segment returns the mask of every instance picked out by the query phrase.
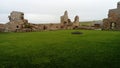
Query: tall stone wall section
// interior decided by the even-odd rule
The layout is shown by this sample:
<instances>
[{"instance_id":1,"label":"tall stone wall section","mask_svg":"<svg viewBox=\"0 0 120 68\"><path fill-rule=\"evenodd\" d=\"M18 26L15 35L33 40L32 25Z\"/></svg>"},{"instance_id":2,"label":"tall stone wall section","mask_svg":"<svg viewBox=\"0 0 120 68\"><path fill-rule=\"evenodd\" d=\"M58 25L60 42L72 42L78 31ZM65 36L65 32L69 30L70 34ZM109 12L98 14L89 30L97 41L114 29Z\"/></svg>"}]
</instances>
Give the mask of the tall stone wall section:
<instances>
[{"instance_id":1,"label":"tall stone wall section","mask_svg":"<svg viewBox=\"0 0 120 68\"><path fill-rule=\"evenodd\" d=\"M80 16L75 16L73 24L73 26L79 27L80 26L79 17Z\"/></svg>"},{"instance_id":2,"label":"tall stone wall section","mask_svg":"<svg viewBox=\"0 0 120 68\"><path fill-rule=\"evenodd\" d=\"M4 32L5 28L4 26L6 26L4 24L0 24L0 32Z\"/></svg>"},{"instance_id":3,"label":"tall stone wall section","mask_svg":"<svg viewBox=\"0 0 120 68\"><path fill-rule=\"evenodd\" d=\"M24 13L22 12L14 11L10 13L10 16L8 16L9 20L9 21L5 26L5 31L8 32L12 32L18 30L20 30L26 26L27 23L28 25L28 21L25 19L24 18Z\"/></svg>"},{"instance_id":4,"label":"tall stone wall section","mask_svg":"<svg viewBox=\"0 0 120 68\"><path fill-rule=\"evenodd\" d=\"M72 22L71 21L68 16L68 12L66 11L65 11L63 16L61 16L61 25L68 25Z\"/></svg>"},{"instance_id":5,"label":"tall stone wall section","mask_svg":"<svg viewBox=\"0 0 120 68\"><path fill-rule=\"evenodd\" d=\"M106 30L120 30L120 2L117 3L117 8L115 9L110 9L108 14L108 18L104 19L103 20L103 28L101 29Z\"/></svg>"},{"instance_id":6,"label":"tall stone wall section","mask_svg":"<svg viewBox=\"0 0 120 68\"><path fill-rule=\"evenodd\" d=\"M63 16L61 16L60 20L61 18L61 29L74 29L79 28L80 24L79 20L79 16L75 16L73 23L70 18L69 20L68 13L69 12L65 11Z\"/></svg>"}]
</instances>

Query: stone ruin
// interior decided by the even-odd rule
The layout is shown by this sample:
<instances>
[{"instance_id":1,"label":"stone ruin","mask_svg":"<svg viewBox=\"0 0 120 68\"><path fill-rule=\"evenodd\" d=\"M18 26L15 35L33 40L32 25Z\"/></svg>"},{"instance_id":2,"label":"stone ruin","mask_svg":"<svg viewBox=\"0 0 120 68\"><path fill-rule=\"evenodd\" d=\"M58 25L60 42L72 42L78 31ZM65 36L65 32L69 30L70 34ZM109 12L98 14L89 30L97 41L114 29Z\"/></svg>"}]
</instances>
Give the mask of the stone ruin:
<instances>
[{"instance_id":1,"label":"stone ruin","mask_svg":"<svg viewBox=\"0 0 120 68\"><path fill-rule=\"evenodd\" d=\"M5 32L15 32L21 30L27 26L28 24L28 20L24 19L24 13L22 12L14 11L10 13L10 16L8 16L9 20L10 21L6 24L5 25Z\"/></svg>"},{"instance_id":2,"label":"stone ruin","mask_svg":"<svg viewBox=\"0 0 120 68\"><path fill-rule=\"evenodd\" d=\"M71 23L71 21L68 17L68 13L69 12L65 11L63 16L61 16L61 25L70 25Z\"/></svg>"},{"instance_id":3,"label":"stone ruin","mask_svg":"<svg viewBox=\"0 0 120 68\"><path fill-rule=\"evenodd\" d=\"M72 23L68 16L68 12L66 11L65 11L63 16L60 17L61 22L57 24L53 23L47 24L31 24L32 28L33 31L37 31L48 30L54 30L67 29L72 29L80 27L79 26L79 17L77 16L75 17L75 21Z\"/></svg>"},{"instance_id":4,"label":"stone ruin","mask_svg":"<svg viewBox=\"0 0 120 68\"><path fill-rule=\"evenodd\" d=\"M28 23L28 20L24 19L24 13L23 12L13 11L9 14L11 15L9 17L8 15L9 21L6 25L5 23L5 27L4 32L26 32L37 31L48 30L52 30L67 29L74 29L79 28L80 23L79 22L79 18L77 15L72 23L68 16L68 12L66 10L63 16L61 16L60 20L61 18L61 22L57 24L51 24L53 23L49 24L36 24Z\"/></svg>"},{"instance_id":5,"label":"stone ruin","mask_svg":"<svg viewBox=\"0 0 120 68\"><path fill-rule=\"evenodd\" d=\"M0 24L0 32L4 32L4 24Z\"/></svg>"},{"instance_id":6,"label":"stone ruin","mask_svg":"<svg viewBox=\"0 0 120 68\"><path fill-rule=\"evenodd\" d=\"M102 29L105 30L120 30L120 2L117 3L117 8L115 9L110 9L108 14L108 18L104 19L103 21L103 25Z\"/></svg>"},{"instance_id":7,"label":"stone ruin","mask_svg":"<svg viewBox=\"0 0 120 68\"><path fill-rule=\"evenodd\" d=\"M50 31L55 30L59 30L60 28L60 24L54 24L50 23L52 24L31 24L32 31L39 31L48 30L52 30Z\"/></svg>"},{"instance_id":8,"label":"stone ruin","mask_svg":"<svg viewBox=\"0 0 120 68\"><path fill-rule=\"evenodd\" d=\"M32 30L36 31L49 30L54 30L67 29L72 29L79 28L79 18L80 17L76 16L74 22L71 22L71 21L68 16L68 12L66 11L65 11L63 16L60 17L60 21L61 19L60 23L56 24L55 23L47 24L31 24L32 26Z\"/></svg>"},{"instance_id":9,"label":"stone ruin","mask_svg":"<svg viewBox=\"0 0 120 68\"><path fill-rule=\"evenodd\" d=\"M79 20L79 16L76 16L73 23L72 21L71 23L71 19L69 19L68 14L68 13L69 12L65 11L63 16L61 16L61 28L64 29L72 29L79 28L80 24Z\"/></svg>"},{"instance_id":10,"label":"stone ruin","mask_svg":"<svg viewBox=\"0 0 120 68\"><path fill-rule=\"evenodd\" d=\"M75 16L73 24L74 28L78 28L80 26L79 17L80 16Z\"/></svg>"},{"instance_id":11,"label":"stone ruin","mask_svg":"<svg viewBox=\"0 0 120 68\"><path fill-rule=\"evenodd\" d=\"M13 11L10 13L10 16L8 16L9 20L10 21L6 24L0 24L0 32L21 32L36 31L49 30L53 30L68 29L95 29L93 26L92 28L87 26L86 27L84 26L80 26L79 17L80 16L75 16L73 23L70 18L69 20L68 12L66 11L65 11L63 16L60 17L61 22L57 24L52 24L54 23L48 24L36 24L28 23L28 20L24 19L24 14L23 12ZM103 30L120 30L120 2L117 3L117 8L115 9L110 9L108 14L108 18L106 18L103 20L102 29Z\"/></svg>"}]
</instances>

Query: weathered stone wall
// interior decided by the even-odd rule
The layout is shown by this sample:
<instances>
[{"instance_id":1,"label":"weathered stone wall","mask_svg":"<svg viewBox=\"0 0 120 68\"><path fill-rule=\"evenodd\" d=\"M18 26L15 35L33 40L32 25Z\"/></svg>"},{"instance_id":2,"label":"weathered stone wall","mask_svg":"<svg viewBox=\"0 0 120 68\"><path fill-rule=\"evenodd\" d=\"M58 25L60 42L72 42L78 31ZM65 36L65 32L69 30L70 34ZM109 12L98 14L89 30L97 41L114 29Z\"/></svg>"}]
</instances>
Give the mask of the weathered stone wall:
<instances>
[{"instance_id":1,"label":"weathered stone wall","mask_svg":"<svg viewBox=\"0 0 120 68\"><path fill-rule=\"evenodd\" d=\"M73 24L73 26L79 27L80 26L79 17L80 16L75 16Z\"/></svg>"},{"instance_id":2,"label":"weathered stone wall","mask_svg":"<svg viewBox=\"0 0 120 68\"><path fill-rule=\"evenodd\" d=\"M61 16L61 29L74 29L79 28L80 24L79 20L79 16L75 16L73 23L70 18L69 20L68 13L69 12L65 11L63 16Z\"/></svg>"},{"instance_id":3,"label":"weathered stone wall","mask_svg":"<svg viewBox=\"0 0 120 68\"><path fill-rule=\"evenodd\" d=\"M10 16L8 16L9 20L9 21L5 26L5 32L13 32L17 30L20 30L25 27L25 25L29 22L25 19L24 18L24 13L22 12L14 11L10 13Z\"/></svg>"},{"instance_id":4,"label":"weathered stone wall","mask_svg":"<svg viewBox=\"0 0 120 68\"><path fill-rule=\"evenodd\" d=\"M4 32L5 28L5 24L0 24L0 32Z\"/></svg>"},{"instance_id":5,"label":"weathered stone wall","mask_svg":"<svg viewBox=\"0 0 120 68\"><path fill-rule=\"evenodd\" d=\"M60 28L60 24L31 24L31 27L33 31L37 31L50 30L59 30Z\"/></svg>"},{"instance_id":6,"label":"weathered stone wall","mask_svg":"<svg viewBox=\"0 0 120 68\"><path fill-rule=\"evenodd\" d=\"M104 19L103 22L103 24L102 29L105 30L110 30L110 24L108 19Z\"/></svg>"},{"instance_id":7,"label":"weathered stone wall","mask_svg":"<svg viewBox=\"0 0 120 68\"><path fill-rule=\"evenodd\" d=\"M117 8L115 9L110 9L108 14L108 18L107 18L103 20L103 28L101 29L106 30L120 30L120 2L117 3Z\"/></svg>"},{"instance_id":8,"label":"weathered stone wall","mask_svg":"<svg viewBox=\"0 0 120 68\"><path fill-rule=\"evenodd\" d=\"M61 16L61 25L67 25L71 24L71 21L68 16L68 12L66 11L65 11L63 16Z\"/></svg>"},{"instance_id":9,"label":"weathered stone wall","mask_svg":"<svg viewBox=\"0 0 120 68\"><path fill-rule=\"evenodd\" d=\"M51 30L67 29L73 29L78 28L80 23L79 22L79 18L77 15L72 23L68 16L68 12L66 10L63 16L61 16L60 20L61 18L61 23L55 24L50 23L52 24L36 24L28 23L28 20L24 19L24 13L22 12L14 11L10 13L10 16L8 16L9 20L10 21L6 24L5 25L5 32L25 32L36 31Z\"/></svg>"}]
</instances>

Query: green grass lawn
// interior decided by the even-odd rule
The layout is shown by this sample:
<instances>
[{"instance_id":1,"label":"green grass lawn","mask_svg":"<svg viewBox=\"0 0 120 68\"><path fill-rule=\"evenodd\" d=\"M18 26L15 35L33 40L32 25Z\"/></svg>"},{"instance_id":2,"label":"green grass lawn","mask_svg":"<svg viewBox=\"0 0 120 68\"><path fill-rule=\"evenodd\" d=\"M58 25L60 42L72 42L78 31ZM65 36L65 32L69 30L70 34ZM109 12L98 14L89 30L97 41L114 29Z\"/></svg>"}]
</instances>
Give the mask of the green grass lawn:
<instances>
[{"instance_id":1,"label":"green grass lawn","mask_svg":"<svg viewBox=\"0 0 120 68\"><path fill-rule=\"evenodd\" d=\"M114 31L102 31L84 30L78 30L79 31L83 32L83 34L81 35L72 35L71 32L76 31L76 30L60 30L56 31L49 31L37 32L19 33L0 33L0 68L120 68L120 32Z\"/></svg>"}]
</instances>

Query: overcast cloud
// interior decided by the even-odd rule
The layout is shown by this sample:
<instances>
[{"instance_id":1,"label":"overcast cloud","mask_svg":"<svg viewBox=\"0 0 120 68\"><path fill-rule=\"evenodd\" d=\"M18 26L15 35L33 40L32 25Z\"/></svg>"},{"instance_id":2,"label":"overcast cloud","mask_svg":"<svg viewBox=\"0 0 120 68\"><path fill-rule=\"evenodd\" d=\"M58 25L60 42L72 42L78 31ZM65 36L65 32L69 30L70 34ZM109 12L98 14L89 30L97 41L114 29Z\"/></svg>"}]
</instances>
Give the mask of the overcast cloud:
<instances>
[{"instance_id":1,"label":"overcast cloud","mask_svg":"<svg viewBox=\"0 0 120 68\"><path fill-rule=\"evenodd\" d=\"M117 6L117 2L120 0L1 0L0 3L0 21L1 23L5 23L8 22L8 14L9 16L10 12L15 11L19 11L24 12L25 16L25 18L29 20L29 22L36 23L59 23L60 19L60 16L63 15L64 11L67 10L69 14L69 17L73 20L76 14L77 15L80 17L80 21L84 21L97 20L102 20L102 19L107 17L108 11L110 9L116 8Z\"/></svg>"}]
</instances>

